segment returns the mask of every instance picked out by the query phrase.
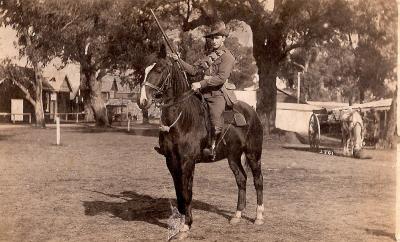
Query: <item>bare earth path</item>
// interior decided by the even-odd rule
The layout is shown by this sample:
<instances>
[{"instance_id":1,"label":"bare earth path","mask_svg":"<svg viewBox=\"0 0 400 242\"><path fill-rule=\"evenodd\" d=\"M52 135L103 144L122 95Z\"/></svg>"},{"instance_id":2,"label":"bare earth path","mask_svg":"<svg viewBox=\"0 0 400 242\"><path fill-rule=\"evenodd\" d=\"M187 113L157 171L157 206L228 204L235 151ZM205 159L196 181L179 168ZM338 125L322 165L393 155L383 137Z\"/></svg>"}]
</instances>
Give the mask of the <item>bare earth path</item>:
<instances>
[{"instance_id":1,"label":"bare earth path","mask_svg":"<svg viewBox=\"0 0 400 242\"><path fill-rule=\"evenodd\" d=\"M103 130L81 127L62 127L62 146L55 146L55 128L51 127L46 129L20 128L6 128L0 125L0 241L165 241L167 237L167 219L171 215L170 202L174 203L174 190L170 176L163 160L152 149L158 139L148 133ZM237 191L236 184L226 161L210 164L200 164L196 166L194 186L194 223L188 241L394 241L395 219L395 153L391 151L368 151L372 159L359 160L345 157L321 155L302 149L284 148L278 144L267 144L264 148L262 161L264 178L265 224L259 227L252 224L255 214L255 193L250 173L247 186L248 202L244 221L232 227L227 221L236 208Z\"/></svg>"}]
</instances>

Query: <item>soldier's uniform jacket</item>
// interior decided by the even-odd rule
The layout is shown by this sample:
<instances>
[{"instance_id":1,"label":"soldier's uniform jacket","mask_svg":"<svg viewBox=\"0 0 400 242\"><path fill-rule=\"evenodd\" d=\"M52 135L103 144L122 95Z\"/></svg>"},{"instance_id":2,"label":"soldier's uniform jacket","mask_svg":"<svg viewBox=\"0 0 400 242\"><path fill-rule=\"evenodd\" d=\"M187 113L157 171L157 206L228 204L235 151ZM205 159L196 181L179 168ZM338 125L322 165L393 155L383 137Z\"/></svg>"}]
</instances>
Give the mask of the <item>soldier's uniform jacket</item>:
<instances>
[{"instance_id":1,"label":"soldier's uniform jacket","mask_svg":"<svg viewBox=\"0 0 400 242\"><path fill-rule=\"evenodd\" d=\"M220 96L224 95L228 105L232 103L228 102L236 103L236 99L233 94L228 91L224 86L230 76L234 66L235 59L231 52L224 46L223 46L216 50L215 50L203 59L196 62L193 66L183 61L182 60L182 64L187 73L191 75L196 75L204 72L204 79L200 81L201 87L201 91L206 99L213 96Z\"/></svg>"}]
</instances>

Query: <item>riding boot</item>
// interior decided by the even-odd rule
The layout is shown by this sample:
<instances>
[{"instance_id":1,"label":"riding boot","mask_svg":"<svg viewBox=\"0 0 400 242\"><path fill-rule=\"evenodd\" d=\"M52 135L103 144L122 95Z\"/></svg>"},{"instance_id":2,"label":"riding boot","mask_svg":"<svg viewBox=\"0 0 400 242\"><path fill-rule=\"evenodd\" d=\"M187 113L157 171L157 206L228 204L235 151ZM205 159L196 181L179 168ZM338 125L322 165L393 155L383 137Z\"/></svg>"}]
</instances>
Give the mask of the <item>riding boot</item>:
<instances>
[{"instance_id":1,"label":"riding boot","mask_svg":"<svg viewBox=\"0 0 400 242\"><path fill-rule=\"evenodd\" d=\"M211 142L211 146L204 149L203 148L203 152L204 156L209 157L213 160L215 159L216 155L216 145L221 132L216 132L213 136L212 134Z\"/></svg>"}]
</instances>

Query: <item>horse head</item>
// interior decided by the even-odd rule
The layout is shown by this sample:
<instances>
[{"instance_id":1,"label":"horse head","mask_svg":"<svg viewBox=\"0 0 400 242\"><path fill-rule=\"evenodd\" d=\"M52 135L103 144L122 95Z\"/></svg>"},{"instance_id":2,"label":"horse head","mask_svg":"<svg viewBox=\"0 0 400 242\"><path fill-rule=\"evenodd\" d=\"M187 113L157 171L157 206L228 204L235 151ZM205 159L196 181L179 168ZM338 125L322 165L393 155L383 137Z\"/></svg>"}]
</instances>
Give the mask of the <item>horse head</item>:
<instances>
[{"instance_id":1,"label":"horse head","mask_svg":"<svg viewBox=\"0 0 400 242\"><path fill-rule=\"evenodd\" d=\"M149 108L153 102L161 97L168 87L167 78L168 78L167 73L169 64L167 60L166 52L161 50L158 56L154 62L145 68L144 79L141 86L141 90L140 94L139 105L143 108Z\"/></svg>"},{"instance_id":2,"label":"horse head","mask_svg":"<svg viewBox=\"0 0 400 242\"><path fill-rule=\"evenodd\" d=\"M162 45L161 49L155 62L145 68L144 80L141 87L140 97L139 101L139 105L143 108L148 108L156 101L164 101L167 99L175 97L187 89L188 85L184 75L175 62L168 57L166 52L165 45ZM184 82L184 85L179 85Z\"/></svg>"}]
</instances>

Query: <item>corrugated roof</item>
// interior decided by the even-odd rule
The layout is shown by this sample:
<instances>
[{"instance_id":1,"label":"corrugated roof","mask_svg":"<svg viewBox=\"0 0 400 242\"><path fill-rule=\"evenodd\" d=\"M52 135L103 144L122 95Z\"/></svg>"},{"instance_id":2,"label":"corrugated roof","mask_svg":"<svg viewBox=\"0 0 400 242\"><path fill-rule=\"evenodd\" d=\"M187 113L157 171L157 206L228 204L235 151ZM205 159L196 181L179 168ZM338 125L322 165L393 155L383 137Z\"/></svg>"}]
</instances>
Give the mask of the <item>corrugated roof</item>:
<instances>
[{"instance_id":1,"label":"corrugated roof","mask_svg":"<svg viewBox=\"0 0 400 242\"><path fill-rule=\"evenodd\" d=\"M356 107L364 108L369 107L390 107L392 102L392 99L390 98L388 99L384 99L376 101L374 101L366 103L358 104L352 106Z\"/></svg>"},{"instance_id":2,"label":"corrugated roof","mask_svg":"<svg viewBox=\"0 0 400 242\"><path fill-rule=\"evenodd\" d=\"M391 103L392 103L392 99L390 98L388 99L383 99L375 101L359 104L355 104L352 106L337 108L334 110L356 109L368 109L372 108L386 110L390 109Z\"/></svg>"},{"instance_id":3,"label":"corrugated roof","mask_svg":"<svg viewBox=\"0 0 400 242\"><path fill-rule=\"evenodd\" d=\"M289 103L280 102L277 102L277 109L282 110L293 110L306 111L321 110L322 108L320 107L308 104Z\"/></svg>"},{"instance_id":4,"label":"corrugated roof","mask_svg":"<svg viewBox=\"0 0 400 242\"><path fill-rule=\"evenodd\" d=\"M333 109L347 107L350 105L347 103L336 102L332 102L314 101L307 101L308 104L321 107L328 109Z\"/></svg>"}]
</instances>

